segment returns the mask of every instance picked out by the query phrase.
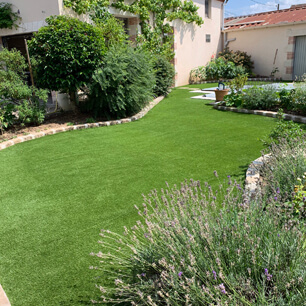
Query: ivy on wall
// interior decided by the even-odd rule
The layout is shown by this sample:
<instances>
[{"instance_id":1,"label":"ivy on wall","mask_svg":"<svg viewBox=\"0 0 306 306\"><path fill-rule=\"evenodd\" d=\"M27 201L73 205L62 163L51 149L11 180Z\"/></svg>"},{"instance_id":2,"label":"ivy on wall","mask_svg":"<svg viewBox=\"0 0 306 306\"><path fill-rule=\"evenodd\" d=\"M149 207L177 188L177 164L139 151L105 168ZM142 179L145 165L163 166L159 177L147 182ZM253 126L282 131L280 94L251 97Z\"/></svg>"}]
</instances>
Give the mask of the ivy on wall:
<instances>
[{"instance_id":1,"label":"ivy on wall","mask_svg":"<svg viewBox=\"0 0 306 306\"><path fill-rule=\"evenodd\" d=\"M64 0L63 2L65 7L71 8L78 14L84 14L90 11L93 6L99 1L97 0Z\"/></svg>"},{"instance_id":2,"label":"ivy on wall","mask_svg":"<svg viewBox=\"0 0 306 306\"><path fill-rule=\"evenodd\" d=\"M7 29L18 28L18 22L21 18L19 16L17 12L13 12L12 9L12 4L3 2L1 2L0 5L0 29Z\"/></svg>"},{"instance_id":3,"label":"ivy on wall","mask_svg":"<svg viewBox=\"0 0 306 306\"><path fill-rule=\"evenodd\" d=\"M96 5L111 6L122 11L131 13L137 15L140 20L141 33L137 37L137 41L139 45L155 54L160 54L165 56L170 60L175 56L172 49L173 43L173 30L170 24L170 22L176 19L179 19L187 23L194 23L200 26L203 24L203 19L197 14L198 8L192 1L170 0L135 0L128 4L123 0L114 0L111 4L109 0L64 0L64 4L66 7L70 7L79 14L85 13L94 10Z\"/></svg>"}]
</instances>

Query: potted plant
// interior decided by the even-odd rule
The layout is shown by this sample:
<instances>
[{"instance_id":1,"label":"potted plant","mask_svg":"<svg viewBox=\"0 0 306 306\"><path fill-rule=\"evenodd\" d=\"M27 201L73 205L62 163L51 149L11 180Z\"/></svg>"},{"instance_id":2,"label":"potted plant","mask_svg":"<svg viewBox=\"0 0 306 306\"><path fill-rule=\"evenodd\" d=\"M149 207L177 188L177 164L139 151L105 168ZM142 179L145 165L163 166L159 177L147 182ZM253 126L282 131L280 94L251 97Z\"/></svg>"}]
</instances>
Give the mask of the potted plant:
<instances>
[{"instance_id":1,"label":"potted plant","mask_svg":"<svg viewBox=\"0 0 306 306\"><path fill-rule=\"evenodd\" d=\"M223 101L225 94L226 96L229 92L229 89L225 88L225 84L223 82L219 81L218 86L218 88L214 90L216 98L216 102L221 101Z\"/></svg>"}]
</instances>

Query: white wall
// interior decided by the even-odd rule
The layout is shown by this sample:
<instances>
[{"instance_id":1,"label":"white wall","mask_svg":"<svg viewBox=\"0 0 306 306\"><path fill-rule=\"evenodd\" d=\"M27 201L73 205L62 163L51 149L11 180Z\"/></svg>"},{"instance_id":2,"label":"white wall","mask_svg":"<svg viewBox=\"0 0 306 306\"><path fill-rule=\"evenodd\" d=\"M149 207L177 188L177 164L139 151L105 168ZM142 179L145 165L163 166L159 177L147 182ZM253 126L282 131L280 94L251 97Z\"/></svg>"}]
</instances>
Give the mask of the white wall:
<instances>
[{"instance_id":1,"label":"white wall","mask_svg":"<svg viewBox=\"0 0 306 306\"><path fill-rule=\"evenodd\" d=\"M195 0L193 4L199 6L198 14L204 19L204 23L201 27L191 24L186 24L181 21L174 21L175 41L175 68L177 73L175 86L179 86L188 84L189 80L190 71L194 68L205 65L210 61L211 57L216 55L222 48L221 30L223 21L223 3L220 1L212 0L211 14L211 18L205 18L204 0ZM210 34L211 38L211 43L206 43L206 34Z\"/></svg>"},{"instance_id":2,"label":"white wall","mask_svg":"<svg viewBox=\"0 0 306 306\"><path fill-rule=\"evenodd\" d=\"M18 29L0 29L0 36L14 35L15 34L30 33L36 31L45 24L45 18L52 15L60 15L60 9L62 6L62 0L8 0L4 0L7 2L12 4L13 11L17 12L19 9L21 20L21 22Z\"/></svg>"},{"instance_id":3,"label":"white wall","mask_svg":"<svg viewBox=\"0 0 306 306\"><path fill-rule=\"evenodd\" d=\"M294 36L306 35L306 23L300 24L259 28L255 29L250 29L230 31L226 31L227 35L227 40L235 39L237 40L229 42L228 47L232 50L236 51L237 50L245 51L252 56L252 60L254 61L254 66L253 73L263 76L270 76L272 69L278 66L279 72L274 76L283 78L285 80L292 80L294 53Z\"/></svg>"}]
</instances>

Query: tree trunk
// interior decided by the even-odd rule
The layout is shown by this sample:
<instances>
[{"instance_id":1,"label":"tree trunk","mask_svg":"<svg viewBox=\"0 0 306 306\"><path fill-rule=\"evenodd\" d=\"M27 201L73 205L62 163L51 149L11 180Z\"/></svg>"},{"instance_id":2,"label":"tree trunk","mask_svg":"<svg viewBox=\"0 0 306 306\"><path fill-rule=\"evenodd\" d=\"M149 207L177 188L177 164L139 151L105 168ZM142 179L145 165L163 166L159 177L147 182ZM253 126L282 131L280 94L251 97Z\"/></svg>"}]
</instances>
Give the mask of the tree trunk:
<instances>
[{"instance_id":1,"label":"tree trunk","mask_svg":"<svg viewBox=\"0 0 306 306\"><path fill-rule=\"evenodd\" d=\"M77 95L76 91L69 91L69 96L70 102L72 106L73 111L76 113L77 111L77 105L76 107L77 99Z\"/></svg>"}]
</instances>

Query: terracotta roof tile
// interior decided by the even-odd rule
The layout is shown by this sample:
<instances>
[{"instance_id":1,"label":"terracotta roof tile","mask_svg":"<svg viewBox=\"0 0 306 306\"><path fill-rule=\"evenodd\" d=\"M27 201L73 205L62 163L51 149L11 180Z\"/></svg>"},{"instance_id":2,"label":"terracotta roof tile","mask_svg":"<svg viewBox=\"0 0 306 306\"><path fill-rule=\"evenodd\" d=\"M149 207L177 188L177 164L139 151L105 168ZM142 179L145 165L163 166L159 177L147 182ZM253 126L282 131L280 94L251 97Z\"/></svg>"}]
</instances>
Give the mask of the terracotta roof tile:
<instances>
[{"instance_id":1,"label":"terracotta roof tile","mask_svg":"<svg viewBox=\"0 0 306 306\"><path fill-rule=\"evenodd\" d=\"M243 28L251 28L270 25L275 25L288 23L301 22L306 21L306 3L301 5L294 5L290 7L292 8L282 10L266 12L245 16L234 17L226 18L224 26L226 30L238 29Z\"/></svg>"}]
</instances>

